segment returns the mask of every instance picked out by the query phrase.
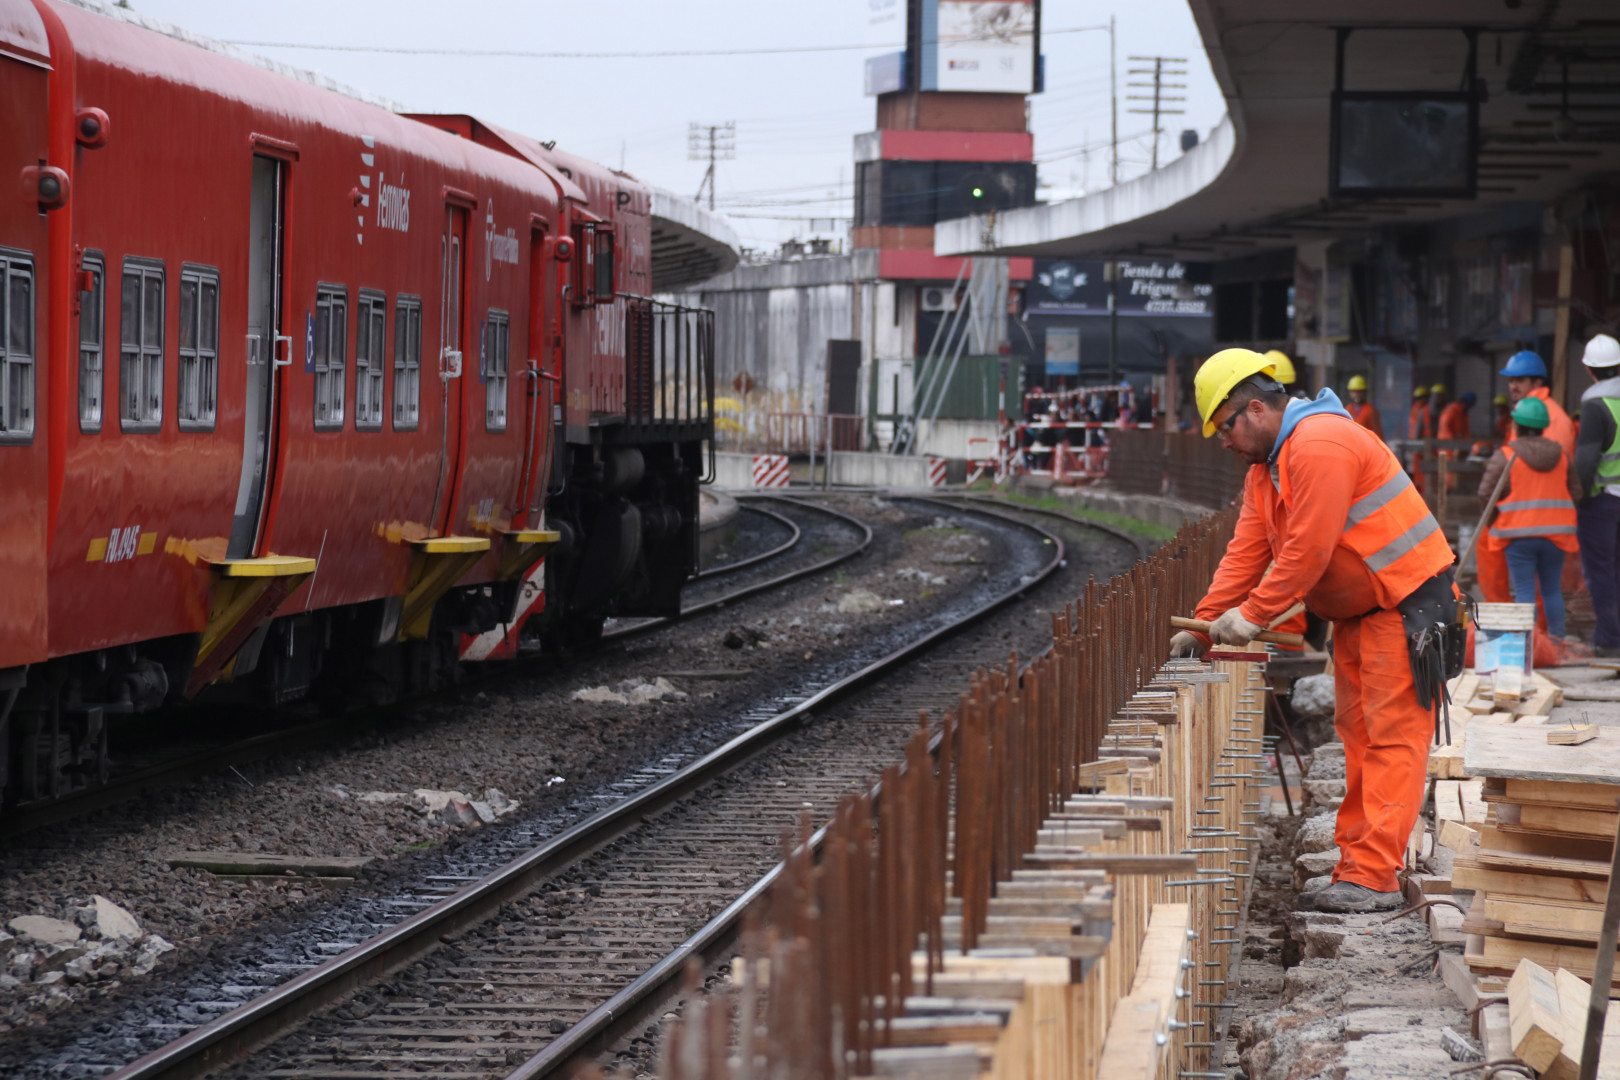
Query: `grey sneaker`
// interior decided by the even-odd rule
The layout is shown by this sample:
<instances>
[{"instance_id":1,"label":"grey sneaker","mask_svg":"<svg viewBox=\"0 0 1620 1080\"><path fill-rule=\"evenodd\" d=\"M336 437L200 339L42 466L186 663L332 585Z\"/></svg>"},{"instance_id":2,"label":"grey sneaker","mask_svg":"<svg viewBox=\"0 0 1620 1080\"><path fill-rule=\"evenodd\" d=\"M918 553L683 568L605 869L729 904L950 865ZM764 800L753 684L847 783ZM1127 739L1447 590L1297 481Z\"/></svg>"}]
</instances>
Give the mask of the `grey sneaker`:
<instances>
[{"instance_id":1,"label":"grey sneaker","mask_svg":"<svg viewBox=\"0 0 1620 1080\"><path fill-rule=\"evenodd\" d=\"M1405 895L1400 891L1381 892L1347 881L1340 881L1320 891L1301 895L1296 906L1300 910L1340 913L1359 913L1397 910L1405 906Z\"/></svg>"}]
</instances>

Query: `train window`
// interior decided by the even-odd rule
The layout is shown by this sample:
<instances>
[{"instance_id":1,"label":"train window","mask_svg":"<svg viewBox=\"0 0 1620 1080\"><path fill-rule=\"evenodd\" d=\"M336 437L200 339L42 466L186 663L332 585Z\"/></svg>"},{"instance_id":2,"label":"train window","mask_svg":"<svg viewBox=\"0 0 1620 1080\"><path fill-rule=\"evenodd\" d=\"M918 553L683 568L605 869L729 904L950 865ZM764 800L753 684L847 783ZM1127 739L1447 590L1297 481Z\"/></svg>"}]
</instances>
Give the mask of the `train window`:
<instances>
[{"instance_id":1,"label":"train window","mask_svg":"<svg viewBox=\"0 0 1620 1080\"><path fill-rule=\"evenodd\" d=\"M314 331L315 425L317 429L340 429L344 421L345 357L347 322L347 292L342 286L322 286L318 289Z\"/></svg>"},{"instance_id":2,"label":"train window","mask_svg":"<svg viewBox=\"0 0 1620 1080\"><path fill-rule=\"evenodd\" d=\"M126 258L122 276L120 323L121 356L119 388L121 428L127 432L158 431L162 423L164 345L165 269L161 261Z\"/></svg>"},{"instance_id":3,"label":"train window","mask_svg":"<svg viewBox=\"0 0 1620 1080\"><path fill-rule=\"evenodd\" d=\"M415 430L419 423L419 405L422 305L419 298L402 295L396 299L394 350L394 402L393 425L396 430Z\"/></svg>"},{"instance_id":4,"label":"train window","mask_svg":"<svg viewBox=\"0 0 1620 1080\"><path fill-rule=\"evenodd\" d=\"M217 407L218 375L218 341L219 275L215 269L187 265L182 267L179 283L179 294L177 420L182 431L210 431L214 429Z\"/></svg>"},{"instance_id":5,"label":"train window","mask_svg":"<svg viewBox=\"0 0 1620 1080\"><path fill-rule=\"evenodd\" d=\"M35 301L32 259L24 253L0 249L0 442L24 442L31 439L34 426Z\"/></svg>"},{"instance_id":6,"label":"train window","mask_svg":"<svg viewBox=\"0 0 1620 1080\"><path fill-rule=\"evenodd\" d=\"M356 318L356 372L354 411L356 430L380 430L384 413L385 344L387 300L384 294L363 289L359 294Z\"/></svg>"},{"instance_id":7,"label":"train window","mask_svg":"<svg viewBox=\"0 0 1620 1080\"><path fill-rule=\"evenodd\" d=\"M509 317L505 312L491 311L485 329L481 350L481 376L485 386L486 404L486 430L493 432L506 431L507 419L507 396L509 361Z\"/></svg>"},{"instance_id":8,"label":"train window","mask_svg":"<svg viewBox=\"0 0 1620 1080\"><path fill-rule=\"evenodd\" d=\"M81 431L88 434L98 433L102 426L104 391L104 287L105 265L98 253L87 253L81 261L79 325L79 406Z\"/></svg>"}]
</instances>

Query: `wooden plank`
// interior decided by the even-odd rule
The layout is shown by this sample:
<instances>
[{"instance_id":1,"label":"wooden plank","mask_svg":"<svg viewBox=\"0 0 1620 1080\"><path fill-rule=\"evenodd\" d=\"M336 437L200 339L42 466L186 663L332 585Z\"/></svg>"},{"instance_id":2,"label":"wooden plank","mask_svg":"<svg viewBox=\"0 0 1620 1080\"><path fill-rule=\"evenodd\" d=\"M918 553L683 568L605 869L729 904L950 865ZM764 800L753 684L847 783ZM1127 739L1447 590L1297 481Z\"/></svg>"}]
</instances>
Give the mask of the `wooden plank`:
<instances>
[{"instance_id":1,"label":"wooden plank","mask_svg":"<svg viewBox=\"0 0 1620 1080\"><path fill-rule=\"evenodd\" d=\"M1521 804L1519 825L1524 828L1597 839L1611 840L1620 826L1620 813Z\"/></svg>"},{"instance_id":2,"label":"wooden plank","mask_svg":"<svg viewBox=\"0 0 1620 1080\"><path fill-rule=\"evenodd\" d=\"M1586 942L1595 946L1601 925L1603 905L1570 901L1540 900L1485 894L1484 913L1487 919L1501 922L1509 932Z\"/></svg>"},{"instance_id":3,"label":"wooden plank","mask_svg":"<svg viewBox=\"0 0 1620 1080\"><path fill-rule=\"evenodd\" d=\"M1477 970L1486 969L1506 973L1514 971L1521 960L1530 959L1551 971L1563 966L1583 978L1591 978L1594 972L1595 948L1583 945L1497 937L1483 937L1480 942L1481 949L1478 954L1465 954L1471 965ZM1620 977L1620 967L1616 967L1616 975Z\"/></svg>"},{"instance_id":4,"label":"wooden plank","mask_svg":"<svg viewBox=\"0 0 1620 1080\"><path fill-rule=\"evenodd\" d=\"M1086 870L1099 869L1115 874L1194 875L1198 868L1196 856L1172 854L1094 853L1046 853L1037 851L1026 857L1026 862L1045 868Z\"/></svg>"},{"instance_id":5,"label":"wooden plank","mask_svg":"<svg viewBox=\"0 0 1620 1080\"><path fill-rule=\"evenodd\" d=\"M168 857L167 862L173 868L200 868L216 874L245 875L288 875L353 877L373 860L369 857L313 857L218 851L187 851Z\"/></svg>"},{"instance_id":6,"label":"wooden plank","mask_svg":"<svg viewBox=\"0 0 1620 1080\"><path fill-rule=\"evenodd\" d=\"M1546 731L1546 740L1549 745L1570 746L1586 744L1597 738L1599 731L1598 724L1572 724L1566 727L1549 725Z\"/></svg>"},{"instance_id":7,"label":"wooden plank","mask_svg":"<svg viewBox=\"0 0 1620 1080\"><path fill-rule=\"evenodd\" d=\"M1469 851L1478 843L1478 832L1474 829L1455 820L1441 820L1438 841L1441 845L1459 853Z\"/></svg>"},{"instance_id":8,"label":"wooden plank","mask_svg":"<svg viewBox=\"0 0 1620 1080\"><path fill-rule=\"evenodd\" d=\"M1598 862L1604 864L1603 875L1607 876L1607 868L1612 852L1612 843L1592 838L1540 834L1533 836L1519 835L1491 825L1483 825L1478 829L1481 857L1486 858L1509 854L1531 856L1580 862Z\"/></svg>"},{"instance_id":9,"label":"wooden plank","mask_svg":"<svg viewBox=\"0 0 1620 1080\"><path fill-rule=\"evenodd\" d=\"M1513 1058L1508 1005L1504 1003L1488 1005L1480 1011L1478 1020L1479 1034L1487 1061L1501 1061Z\"/></svg>"},{"instance_id":10,"label":"wooden plank","mask_svg":"<svg viewBox=\"0 0 1620 1080\"><path fill-rule=\"evenodd\" d=\"M1551 780L1513 778L1506 780L1503 795L1506 799L1524 805L1532 803L1545 803L1549 805L1597 808L1614 811L1620 798L1620 788L1608 783L1562 782Z\"/></svg>"},{"instance_id":11,"label":"wooden plank","mask_svg":"<svg viewBox=\"0 0 1620 1080\"><path fill-rule=\"evenodd\" d=\"M1584 783L1620 784L1620 739L1600 739L1581 747L1550 746L1545 743L1545 729L1521 724L1472 724L1473 731L1465 746L1464 763L1468 775Z\"/></svg>"},{"instance_id":12,"label":"wooden plank","mask_svg":"<svg viewBox=\"0 0 1620 1080\"><path fill-rule=\"evenodd\" d=\"M1485 892L1493 897L1510 896L1602 904L1606 895L1607 879L1558 876L1516 872L1486 868L1471 857L1460 857L1453 863L1452 884L1454 890Z\"/></svg>"},{"instance_id":13,"label":"wooden plank","mask_svg":"<svg viewBox=\"0 0 1620 1080\"><path fill-rule=\"evenodd\" d=\"M1589 1011L1590 983L1561 967L1555 973L1555 981L1559 994L1565 1040L1556 1059L1543 1074L1543 1080L1578 1080L1584 1047L1585 1028ZM1601 1080L1620 1080L1620 1002L1611 1001L1607 1008L1603 1037L1599 1049L1597 1077Z\"/></svg>"},{"instance_id":14,"label":"wooden plank","mask_svg":"<svg viewBox=\"0 0 1620 1080\"><path fill-rule=\"evenodd\" d=\"M1565 1041L1558 990L1552 973L1526 957L1519 962L1508 985L1510 1033L1514 1054L1537 1071L1543 1071L1555 1060Z\"/></svg>"}]
</instances>

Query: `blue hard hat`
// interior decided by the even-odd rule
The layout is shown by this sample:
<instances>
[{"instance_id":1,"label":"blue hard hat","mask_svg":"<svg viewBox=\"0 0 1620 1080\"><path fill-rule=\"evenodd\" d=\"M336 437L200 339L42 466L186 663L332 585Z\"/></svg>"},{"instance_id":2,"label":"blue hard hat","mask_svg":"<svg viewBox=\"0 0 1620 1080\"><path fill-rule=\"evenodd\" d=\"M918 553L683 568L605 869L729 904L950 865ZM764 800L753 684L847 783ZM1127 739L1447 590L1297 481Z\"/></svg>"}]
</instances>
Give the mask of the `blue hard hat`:
<instances>
[{"instance_id":1,"label":"blue hard hat","mask_svg":"<svg viewBox=\"0 0 1620 1080\"><path fill-rule=\"evenodd\" d=\"M1544 379L1549 376L1545 363L1538 354L1530 350L1523 350L1514 354L1499 374L1510 377L1539 377Z\"/></svg>"},{"instance_id":2,"label":"blue hard hat","mask_svg":"<svg viewBox=\"0 0 1620 1080\"><path fill-rule=\"evenodd\" d=\"M1475 395L1471 392L1465 392L1460 395L1458 400L1471 407L1476 403L1477 399Z\"/></svg>"}]
</instances>

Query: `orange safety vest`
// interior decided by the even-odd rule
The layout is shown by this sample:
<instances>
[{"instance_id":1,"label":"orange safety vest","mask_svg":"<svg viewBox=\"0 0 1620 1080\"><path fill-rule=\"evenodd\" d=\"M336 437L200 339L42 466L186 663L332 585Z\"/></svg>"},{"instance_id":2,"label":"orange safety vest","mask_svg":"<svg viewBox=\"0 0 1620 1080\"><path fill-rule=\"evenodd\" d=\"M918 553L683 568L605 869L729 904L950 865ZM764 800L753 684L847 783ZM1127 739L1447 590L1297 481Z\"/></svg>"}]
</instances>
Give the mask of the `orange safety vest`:
<instances>
[{"instance_id":1,"label":"orange safety vest","mask_svg":"<svg viewBox=\"0 0 1620 1080\"><path fill-rule=\"evenodd\" d=\"M1328 415L1306 418L1302 424L1345 423L1344 443L1370 439L1376 447L1366 467L1359 469L1352 488L1352 498L1340 544L1361 559L1373 576L1380 606L1392 609L1422 584L1453 564L1456 557L1428 506L1393 452L1371 432L1342 417ZM1292 440L1286 441L1271 474L1274 490L1285 505L1293 499L1289 470Z\"/></svg>"},{"instance_id":2,"label":"orange safety vest","mask_svg":"<svg viewBox=\"0 0 1620 1080\"><path fill-rule=\"evenodd\" d=\"M1420 439L1433 437L1431 412L1426 402L1414 402L1409 412L1408 431L1408 439Z\"/></svg>"},{"instance_id":3,"label":"orange safety vest","mask_svg":"<svg viewBox=\"0 0 1620 1080\"><path fill-rule=\"evenodd\" d=\"M1503 545L1516 538L1545 537L1566 552L1578 551L1576 508L1569 495L1567 483L1568 456L1561 452L1559 465L1545 472L1534 470L1518 456L1510 444L1502 448L1508 462L1509 483L1507 498L1497 504L1497 516L1488 531L1492 539Z\"/></svg>"}]
</instances>

